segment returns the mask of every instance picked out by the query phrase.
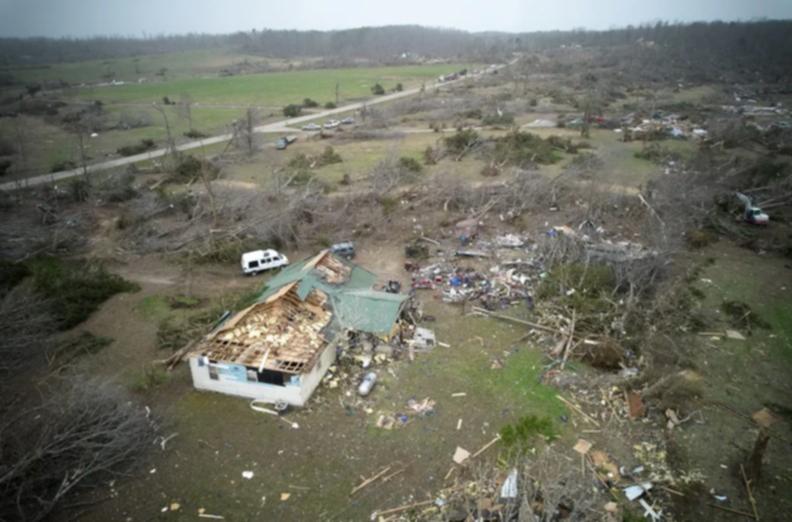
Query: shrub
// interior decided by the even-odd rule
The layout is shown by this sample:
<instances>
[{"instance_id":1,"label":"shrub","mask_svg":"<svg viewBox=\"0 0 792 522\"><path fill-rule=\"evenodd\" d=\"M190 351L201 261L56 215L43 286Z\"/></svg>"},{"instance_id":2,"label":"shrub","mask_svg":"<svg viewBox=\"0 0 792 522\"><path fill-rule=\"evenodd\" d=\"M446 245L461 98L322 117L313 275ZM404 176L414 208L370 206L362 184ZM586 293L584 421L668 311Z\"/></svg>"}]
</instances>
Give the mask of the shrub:
<instances>
[{"instance_id":1,"label":"shrub","mask_svg":"<svg viewBox=\"0 0 792 522\"><path fill-rule=\"evenodd\" d=\"M130 156L143 153L152 149L156 146L154 140L150 139L142 139L138 144L132 145L123 146L117 149L117 153L123 156Z\"/></svg>"},{"instance_id":2,"label":"shrub","mask_svg":"<svg viewBox=\"0 0 792 522\"><path fill-rule=\"evenodd\" d=\"M697 228L689 231L686 235L686 243L692 248L703 248L717 240L717 236L712 231L702 228Z\"/></svg>"},{"instance_id":3,"label":"shrub","mask_svg":"<svg viewBox=\"0 0 792 522\"><path fill-rule=\"evenodd\" d=\"M193 129L190 130L184 133L184 136L190 138L194 139L198 139L208 137L208 135L200 131Z\"/></svg>"},{"instance_id":4,"label":"shrub","mask_svg":"<svg viewBox=\"0 0 792 522\"><path fill-rule=\"evenodd\" d=\"M303 107L308 108L314 108L319 106L318 102L315 101L310 98L305 98L302 103Z\"/></svg>"},{"instance_id":5,"label":"shrub","mask_svg":"<svg viewBox=\"0 0 792 522\"><path fill-rule=\"evenodd\" d=\"M334 109L337 107L335 103L331 101L329 101L324 104L324 108L327 109Z\"/></svg>"},{"instance_id":6,"label":"shrub","mask_svg":"<svg viewBox=\"0 0 792 522\"><path fill-rule=\"evenodd\" d=\"M168 381L170 375L161 365L145 365L132 385L133 390L140 393L148 391Z\"/></svg>"},{"instance_id":7,"label":"shrub","mask_svg":"<svg viewBox=\"0 0 792 522\"><path fill-rule=\"evenodd\" d=\"M321 155L318 156L315 163L316 167L339 163L343 161L342 157L330 146L326 146Z\"/></svg>"},{"instance_id":8,"label":"shrub","mask_svg":"<svg viewBox=\"0 0 792 522\"><path fill-rule=\"evenodd\" d=\"M71 160L64 160L53 163L50 168L50 172L53 173L67 170L71 170L77 168L77 164Z\"/></svg>"},{"instance_id":9,"label":"shrub","mask_svg":"<svg viewBox=\"0 0 792 522\"><path fill-rule=\"evenodd\" d=\"M414 158L404 156L399 159L399 166L404 169L411 172L416 173L421 172L422 168L421 164Z\"/></svg>"},{"instance_id":10,"label":"shrub","mask_svg":"<svg viewBox=\"0 0 792 522\"><path fill-rule=\"evenodd\" d=\"M302 106L294 104L289 104L282 109L283 115L288 118L296 117L300 115L302 111Z\"/></svg>"},{"instance_id":11,"label":"shrub","mask_svg":"<svg viewBox=\"0 0 792 522\"><path fill-rule=\"evenodd\" d=\"M381 84L377 83L371 88L371 90L372 94L377 95L383 95L385 94L385 90Z\"/></svg>"},{"instance_id":12,"label":"shrub","mask_svg":"<svg viewBox=\"0 0 792 522\"><path fill-rule=\"evenodd\" d=\"M461 113L461 116L471 119L481 119L483 116L481 109L478 108L474 108Z\"/></svg>"},{"instance_id":13,"label":"shrub","mask_svg":"<svg viewBox=\"0 0 792 522\"><path fill-rule=\"evenodd\" d=\"M502 444L508 449L514 452L521 453L530 450L535 446L534 441L536 437L542 437L547 440L553 440L556 436L555 430L551 419L544 417L540 417L529 415L519 419L513 424L509 424L503 427L500 431L500 436Z\"/></svg>"},{"instance_id":14,"label":"shrub","mask_svg":"<svg viewBox=\"0 0 792 522\"><path fill-rule=\"evenodd\" d=\"M107 299L118 293L138 291L139 287L115 274L106 271L103 266L96 264L87 264L83 261L66 261L51 257L42 257L34 260L28 265L32 273L34 287L39 294L53 302L52 310L60 329L66 330L84 321Z\"/></svg>"},{"instance_id":15,"label":"shrub","mask_svg":"<svg viewBox=\"0 0 792 522\"><path fill-rule=\"evenodd\" d=\"M205 173L210 180L215 179L219 173L219 168L215 165L207 160L199 159L191 155L187 155L180 158L179 162L171 176L171 181L188 182L199 177Z\"/></svg>"},{"instance_id":16,"label":"shrub","mask_svg":"<svg viewBox=\"0 0 792 522\"><path fill-rule=\"evenodd\" d=\"M731 325L739 329L744 329L750 333L753 329L760 328L769 329L770 325L765 320L758 316L748 304L737 301L727 300L721 303L721 309L727 316Z\"/></svg>"},{"instance_id":17,"label":"shrub","mask_svg":"<svg viewBox=\"0 0 792 522\"><path fill-rule=\"evenodd\" d=\"M514 116L509 113L502 112L501 114L496 113L485 116L482 120L482 124L486 125L497 126L509 126L514 124Z\"/></svg>"},{"instance_id":18,"label":"shrub","mask_svg":"<svg viewBox=\"0 0 792 522\"><path fill-rule=\"evenodd\" d=\"M312 163L310 159L303 153L298 153L293 157L289 160L288 165L287 163L288 168L297 170L302 169L309 169Z\"/></svg>"},{"instance_id":19,"label":"shrub","mask_svg":"<svg viewBox=\"0 0 792 522\"><path fill-rule=\"evenodd\" d=\"M456 154L460 154L479 139L478 133L472 129L465 129L455 133L454 135L443 138L444 143L449 152Z\"/></svg>"},{"instance_id":20,"label":"shrub","mask_svg":"<svg viewBox=\"0 0 792 522\"><path fill-rule=\"evenodd\" d=\"M149 113L140 111L142 112L121 112L117 126L118 127L126 130L131 129L142 128L150 126L153 124L153 119Z\"/></svg>"},{"instance_id":21,"label":"shrub","mask_svg":"<svg viewBox=\"0 0 792 522\"><path fill-rule=\"evenodd\" d=\"M523 166L534 163L543 164L551 164L556 162L560 159L551 144L534 134L516 131L510 133L506 136L495 140L496 144L494 154L496 161L500 162L504 162L519 166Z\"/></svg>"},{"instance_id":22,"label":"shrub","mask_svg":"<svg viewBox=\"0 0 792 522\"><path fill-rule=\"evenodd\" d=\"M403 91L403 87L402 83L397 83L394 89L396 92L400 92Z\"/></svg>"},{"instance_id":23,"label":"shrub","mask_svg":"<svg viewBox=\"0 0 792 522\"><path fill-rule=\"evenodd\" d=\"M436 161L433 148L431 146L427 146L423 153L423 158L424 164L428 165L432 165L436 164Z\"/></svg>"}]
</instances>

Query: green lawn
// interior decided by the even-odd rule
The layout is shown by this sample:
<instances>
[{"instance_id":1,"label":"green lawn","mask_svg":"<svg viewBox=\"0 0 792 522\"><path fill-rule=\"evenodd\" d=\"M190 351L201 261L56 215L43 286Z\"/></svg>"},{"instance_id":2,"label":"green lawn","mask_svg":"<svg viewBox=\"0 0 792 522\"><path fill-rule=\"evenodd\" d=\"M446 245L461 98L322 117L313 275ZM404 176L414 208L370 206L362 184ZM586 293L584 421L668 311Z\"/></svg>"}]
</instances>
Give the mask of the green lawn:
<instances>
[{"instance_id":1,"label":"green lawn","mask_svg":"<svg viewBox=\"0 0 792 522\"><path fill-rule=\"evenodd\" d=\"M442 65L303 70L223 77L203 77L179 78L172 80L115 86L80 88L73 93L83 99L98 99L107 104L120 103L138 103L145 104L161 100L165 95L175 100L183 93L189 93L197 103L254 105L279 107L291 103L301 103L304 98L311 98L322 104L335 100L335 86L339 83L339 102L371 96L371 87L378 82L387 90L393 89L398 82L407 87L416 86L423 82L431 82L439 75L472 66L468 64L444 64Z\"/></svg>"}]
</instances>

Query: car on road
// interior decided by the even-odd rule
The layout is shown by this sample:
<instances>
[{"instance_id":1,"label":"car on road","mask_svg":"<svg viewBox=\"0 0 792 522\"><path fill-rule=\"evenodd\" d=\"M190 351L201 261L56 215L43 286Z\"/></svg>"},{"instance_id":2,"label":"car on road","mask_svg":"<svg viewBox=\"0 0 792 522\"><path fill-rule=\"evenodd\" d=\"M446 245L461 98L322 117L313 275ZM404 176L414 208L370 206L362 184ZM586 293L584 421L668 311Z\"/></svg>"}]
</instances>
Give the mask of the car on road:
<instances>
[{"instance_id":1,"label":"car on road","mask_svg":"<svg viewBox=\"0 0 792 522\"><path fill-rule=\"evenodd\" d=\"M302 130L307 131L316 131L321 130L321 126L315 123L310 123L302 127Z\"/></svg>"},{"instance_id":2,"label":"car on road","mask_svg":"<svg viewBox=\"0 0 792 522\"><path fill-rule=\"evenodd\" d=\"M326 129L334 129L338 127L338 126L342 123L337 120L329 120L324 123L323 127Z\"/></svg>"},{"instance_id":3,"label":"car on road","mask_svg":"<svg viewBox=\"0 0 792 522\"><path fill-rule=\"evenodd\" d=\"M291 144L295 142L297 138L294 136L285 136L280 138L276 141L275 146L277 150L284 150Z\"/></svg>"},{"instance_id":4,"label":"car on road","mask_svg":"<svg viewBox=\"0 0 792 522\"><path fill-rule=\"evenodd\" d=\"M354 118L350 117L346 117L341 120L341 124L347 125L354 124L355 122Z\"/></svg>"}]
</instances>

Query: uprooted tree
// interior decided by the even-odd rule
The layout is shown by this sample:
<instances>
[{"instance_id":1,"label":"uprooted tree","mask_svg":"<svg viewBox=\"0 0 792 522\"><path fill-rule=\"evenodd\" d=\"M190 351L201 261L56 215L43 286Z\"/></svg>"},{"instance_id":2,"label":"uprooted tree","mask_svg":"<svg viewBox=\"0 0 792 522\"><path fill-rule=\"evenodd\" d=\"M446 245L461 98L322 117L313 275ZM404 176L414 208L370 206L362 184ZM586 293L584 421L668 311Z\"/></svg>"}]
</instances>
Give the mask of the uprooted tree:
<instances>
[{"instance_id":1,"label":"uprooted tree","mask_svg":"<svg viewBox=\"0 0 792 522\"><path fill-rule=\"evenodd\" d=\"M128 469L152 441L157 427L145 409L134 404L115 386L107 382L72 378L63 382L40 403L29 405L5 405L0 423L0 450L3 458L0 464L0 518L7 520L43 520L57 508L69 508L69 501L79 494L88 492L101 481L120 474Z\"/></svg>"}]
</instances>

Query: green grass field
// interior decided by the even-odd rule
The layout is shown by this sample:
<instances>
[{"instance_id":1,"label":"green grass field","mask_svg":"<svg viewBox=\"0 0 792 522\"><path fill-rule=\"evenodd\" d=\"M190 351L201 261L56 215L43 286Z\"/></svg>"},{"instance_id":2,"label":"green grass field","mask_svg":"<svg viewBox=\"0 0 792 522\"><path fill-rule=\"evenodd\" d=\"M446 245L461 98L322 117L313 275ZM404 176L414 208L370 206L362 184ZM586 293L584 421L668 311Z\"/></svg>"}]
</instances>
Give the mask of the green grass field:
<instances>
[{"instance_id":1,"label":"green grass field","mask_svg":"<svg viewBox=\"0 0 792 522\"><path fill-rule=\"evenodd\" d=\"M423 82L433 81L437 76L471 66L467 64L444 64L442 65L305 70L224 77L197 77L115 86L81 88L71 93L82 99L97 99L107 104L124 103L146 104L161 100L165 95L175 100L183 93L189 93L195 102L216 105L251 105L271 107L279 107L291 103L301 103L304 98L311 98L322 104L335 100L335 89L338 82L340 102L371 96L371 87L379 82L387 91L393 89L400 82L406 87L416 86Z\"/></svg>"},{"instance_id":2,"label":"green grass field","mask_svg":"<svg viewBox=\"0 0 792 522\"><path fill-rule=\"evenodd\" d=\"M87 101L98 100L103 102L103 126L107 128L88 142L87 153L92 163L112 158L119 147L134 144L144 138L154 139L158 146L164 146L166 135L162 117L150 106L154 102L160 102L165 95L176 101L185 92L195 101L192 109L193 127L209 135L227 132L232 121L241 117L249 106L259 106L260 123L282 119L281 107L290 103L300 103L308 97L322 104L335 100L335 86L339 83L339 103L371 97L371 86L378 82L390 91L398 82L407 88L430 82L439 75L470 66L469 64L305 70L222 77L206 72L250 58L239 55L228 55L215 51L140 57L136 64L133 58L108 62L94 61L12 71L19 81L28 82L63 79L70 82L97 81L107 69L115 72L117 79L131 78L136 70L153 71L165 66L169 71L165 77L146 83L115 86L72 88L51 94L75 105L63 112L75 110ZM6 179L12 179L47 173L57 164L66 161L79 162L78 141L51 118L24 117L24 131L29 143L25 162L19 161ZM166 110L177 142L189 141L183 135L188 129L187 121L179 115L175 106L168 106ZM147 117L151 125L129 130L114 128L124 114ZM0 136L15 137L17 122L3 118L0 122Z\"/></svg>"}]
</instances>

